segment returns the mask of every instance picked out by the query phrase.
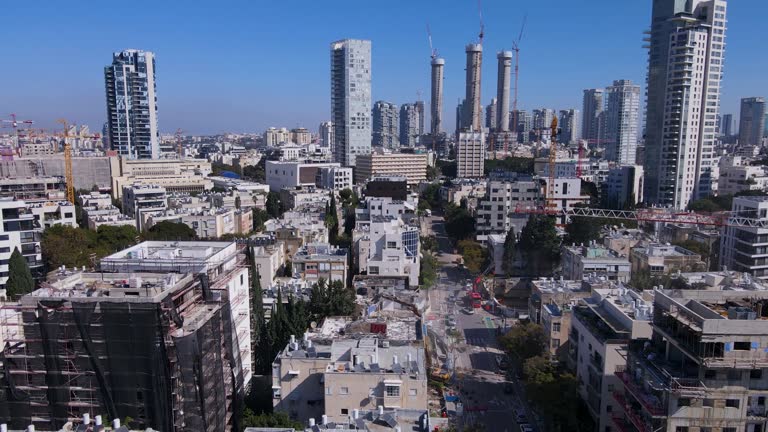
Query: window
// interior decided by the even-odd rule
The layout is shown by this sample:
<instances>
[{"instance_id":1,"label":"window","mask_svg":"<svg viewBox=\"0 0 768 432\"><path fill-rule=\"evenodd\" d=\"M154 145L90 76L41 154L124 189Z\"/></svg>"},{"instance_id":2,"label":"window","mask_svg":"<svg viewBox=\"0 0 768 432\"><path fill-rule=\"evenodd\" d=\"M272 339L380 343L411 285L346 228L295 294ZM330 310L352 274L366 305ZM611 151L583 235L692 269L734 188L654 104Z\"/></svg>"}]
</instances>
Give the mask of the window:
<instances>
[{"instance_id":1,"label":"window","mask_svg":"<svg viewBox=\"0 0 768 432\"><path fill-rule=\"evenodd\" d=\"M559 348L560 344L560 340L558 339L552 339L552 348Z\"/></svg>"},{"instance_id":2,"label":"window","mask_svg":"<svg viewBox=\"0 0 768 432\"><path fill-rule=\"evenodd\" d=\"M409 389L409 396L417 396L417 389Z\"/></svg>"},{"instance_id":3,"label":"window","mask_svg":"<svg viewBox=\"0 0 768 432\"><path fill-rule=\"evenodd\" d=\"M606 408L606 412L608 412L608 413L612 412L612 405L607 405Z\"/></svg>"},{"instance_id":4,"label":"window","mask_svg":"<svg viewBox=\"0 0 768 432\"><path fill-rule=\"evenodd\" d=\"M748 351L751 349L751 345L748 341L746 342L734 342L734 350L741 350Z\"/></svg>"},{"instance_id":5,"label":"window","mask_svg":"<svg viewBox=\"0 0 768 432\"><path fill-rule=\"evenodd\" d=\"M390 397L399 397L400 395L400 388L399 386L391 385L386 385L385 388L385 396Z\"/></svg>"},{"instance_id":6,"label":"window","mask_svg":"<svg viewBox=\"0 0 768 432\"><path fill-rule=\"evenodd\" d=\"M387 248L389 249L393 249L397 248L397 243L393 241L388 241L387 244Z\"/></svg>"},{"instance_id":7,"label":"window","mask_svg":"<svg viewBox=\"0 0 768 432\"><path fill-rule=\"evenodd\" d=\"M348 409L346 408L341 408L341 410L340 410L342 415L348 415Z\"/></svg>"},{"instance_id":8,"label":"window","mask_svg":"<svg viewBox=\"0 0 768 432\"><path fill-rule=\"evenodd\" d=\"M347 387L340 387L340 391L339 394L344 395L348 395L349 393L349 388Z\"/></svg>"},{"instance_id":9,"label":"window","mask_svg":"<svg viewBox=\"0 0 768 432\"><path fill-rule=\"evenodd\" d=\"M714 399L710 399L708 398L703 400L703 406L706 407L714 407Z\"/></svg>"},{"instance_id":10,"label":"window","mask_svg":"<svg viewBox=\"0 0 768 432\"><path fill-rule=\"evenodd\" d=\"M726 407L739 408L739 402L741 402L737 399L727 399L726 402Z\"/></svg>"},{"instance_id":11,"label":"window","mask_svg":"<svg viewBox=\"0 0 768 432\"><path fill-rule=\"evenodd\" d=\"M680 407L685 407L690 406L691 402L690 398L679 398L677 401L677 406Z\"/></svg>"},{"instance_id":12,"label":"window","mask_svg":"<svg viewBox=\"0 0 768 432\"><path fill-rule=\"evenodd\" d=\"M561 323L557 322L552 324L552 331L556 332L560 332L561 330Z\"/></svg>"},{"instance_id":13,"label":"window","mask_svg":"<svg viewBox=\"0 0 768 432\"><path fill-rule=\"evenodd\" d=\"M378 275L379 273L379 267L377 266L370 266L368 271L369 275Z\"/></svg>"},{"instance_id":14,"label":"window","mask_svg":"<svg viewBox=\"0 0 768 432\"><path fill-rule=\"evenodd\" d=\"M689 432L689 428L684 426L677 426L675 430L675 432Z\"/></svg>"},{"instance_id":15,"label":"window","mask_svg":"<svg viewBox=\"0 0 768 432\"><path fill-rule=\"evenodd\" d=\"M707 379L716 379L717 374L715 369L707 369L704 374L704 378Z\"/></svg>"},{"instance_id":16,"label":"window","mask_svg":"<svg viewBox=\"0 0 768 432\"><path fill-rule=\"evenodd\" d=\"M332 392L332 388L330 387L326 387L326 391L325 393L326 395L330 395L334 394Z\"/></svg>"}]
</instances>

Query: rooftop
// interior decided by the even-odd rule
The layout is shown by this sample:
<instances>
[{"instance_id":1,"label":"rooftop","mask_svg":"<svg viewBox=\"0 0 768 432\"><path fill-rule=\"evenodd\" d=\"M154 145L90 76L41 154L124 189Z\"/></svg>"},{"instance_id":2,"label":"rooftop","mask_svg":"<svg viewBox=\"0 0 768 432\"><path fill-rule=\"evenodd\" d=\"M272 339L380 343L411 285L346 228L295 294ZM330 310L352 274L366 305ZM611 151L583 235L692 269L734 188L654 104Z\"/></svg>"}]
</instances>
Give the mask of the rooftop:
<instances>
[{"instance_id":1,"label":"rooftop","mask_svg":"<svg viewBox=\"0 0 768 432\"><path fill-rule=\"evenodd\" d=\"M693 252L679 246L657 243L653 243L646 246L640 246L633 248L634 252L644 255L656 257L694 256L698 256Z\"/></svg>"},{"instance_id":2,"label":"rooftop","mask_svg":"<svg viewBox=\"0 0 768 432\"><path fill-rule=\"evenodd\" d=\"M606 247L595 242L591 242L588 246L578 245L566 246L565 249L571 253L582 257L582 260L588 260L593 259L602 261L611 260L618 262L628 262L627 257L616 252Z\"/></svg>"}]
</instances>

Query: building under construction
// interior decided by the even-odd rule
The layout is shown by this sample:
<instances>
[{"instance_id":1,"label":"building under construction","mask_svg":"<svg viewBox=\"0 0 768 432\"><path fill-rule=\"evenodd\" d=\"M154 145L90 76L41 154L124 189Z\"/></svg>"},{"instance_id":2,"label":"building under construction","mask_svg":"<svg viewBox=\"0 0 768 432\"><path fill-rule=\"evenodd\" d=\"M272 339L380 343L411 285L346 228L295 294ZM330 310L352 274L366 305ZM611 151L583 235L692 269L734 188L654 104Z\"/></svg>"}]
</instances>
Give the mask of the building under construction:
<instances>
[{"instance_id":1,"label":"building under construction","mask_svg":"<svg viewBox=\"0 0 768 432\"><path fill-rule=\"evenodd\" d=\"M32 424L39 430L55 430L85 414L101 413L110 418L132 418L132 426L143 429L149 427L163 431L236 431L235 417L251 375L251 361L248 289L248 269L233 242L145 242L104 259L100 274L63 270L52 273L41 288L23 297L17 304L4 306L0 315L4 343L0 421L17 428Z\"/></svg>"}]
</instances>

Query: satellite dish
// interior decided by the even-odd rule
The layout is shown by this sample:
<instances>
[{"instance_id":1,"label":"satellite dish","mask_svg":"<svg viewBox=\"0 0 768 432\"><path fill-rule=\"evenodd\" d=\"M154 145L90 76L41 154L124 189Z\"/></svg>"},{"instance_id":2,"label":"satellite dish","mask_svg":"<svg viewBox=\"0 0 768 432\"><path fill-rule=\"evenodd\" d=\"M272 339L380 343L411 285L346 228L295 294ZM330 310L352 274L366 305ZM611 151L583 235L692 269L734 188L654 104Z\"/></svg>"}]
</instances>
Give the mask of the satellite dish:
<instances>
[{"instance_id":1,"label":"satellite dish","mask_svg":"<svg viewBox=\"0 0 768 432\"><path fill-rule=\"evenodd\" d=\"M317 325L318 324L314 321L313 320L310 324L310 328L312 329L316 329Z\"/></svg>"}]
</instances>

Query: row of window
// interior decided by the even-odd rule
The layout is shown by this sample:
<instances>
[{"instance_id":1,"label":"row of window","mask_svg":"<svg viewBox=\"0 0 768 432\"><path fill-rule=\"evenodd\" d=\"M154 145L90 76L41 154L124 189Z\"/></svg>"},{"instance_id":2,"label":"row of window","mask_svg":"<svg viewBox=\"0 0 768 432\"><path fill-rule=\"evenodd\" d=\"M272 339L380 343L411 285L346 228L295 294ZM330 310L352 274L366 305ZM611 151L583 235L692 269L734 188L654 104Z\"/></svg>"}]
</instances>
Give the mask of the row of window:
<instances>
[{"instance_id":1,"label":"row of window","mask_svg":"<svg viewBox=\"0 0 768 432\"><path fill-rule=\"evenodd\" d=\"M400 397L400 385L385 385L385 397ZM345 386L340 386L338 395L349 395L350 393L349 387ZM411 388L408 390L409 396L417 396L418 392L416 388ZM375 397L375 388L369 388L369 397ZM333 389L330 387L326 387L326 395L333 395Z\"/></svg>"}]
</instances>

